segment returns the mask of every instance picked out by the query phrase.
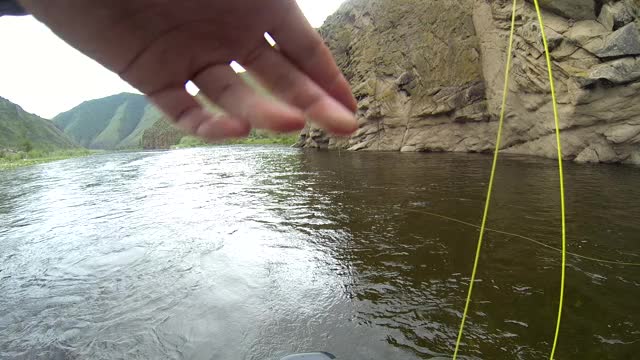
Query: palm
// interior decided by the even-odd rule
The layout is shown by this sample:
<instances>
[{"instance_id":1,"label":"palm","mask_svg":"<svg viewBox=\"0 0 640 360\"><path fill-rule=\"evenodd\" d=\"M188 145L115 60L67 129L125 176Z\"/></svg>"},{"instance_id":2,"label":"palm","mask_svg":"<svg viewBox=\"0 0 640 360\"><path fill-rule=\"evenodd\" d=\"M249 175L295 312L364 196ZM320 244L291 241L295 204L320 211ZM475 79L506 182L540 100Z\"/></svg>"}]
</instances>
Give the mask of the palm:
<instances>
[{"instance_id":1,"label":"palm","mask_svg":"<svg viewBox=\"0 0 640 360\"><path fill-rule=\"evenodd\" d=\"M304 126L305 118L311 118L330 131L346 134L354 130L355 122L351 112L355 110L355 103L348 85L319 36L306 21L294 0L184 0L179 2L155 0L100 1L68 0L24 0L25 6L68 42L95 59L146 94L183 128L192 133L207 138L219 138L244 135L253 127L282 131L296 130ZM241 80L228 65L234 60L243 65L283 102L274 102L257 94ZM193 81L207 97L226 111L226 115L216 117L207 113L183 88L188 80ZM278 49L270 47L262 36L267 31L278 41Z\"/></svg>"}]
</instances>

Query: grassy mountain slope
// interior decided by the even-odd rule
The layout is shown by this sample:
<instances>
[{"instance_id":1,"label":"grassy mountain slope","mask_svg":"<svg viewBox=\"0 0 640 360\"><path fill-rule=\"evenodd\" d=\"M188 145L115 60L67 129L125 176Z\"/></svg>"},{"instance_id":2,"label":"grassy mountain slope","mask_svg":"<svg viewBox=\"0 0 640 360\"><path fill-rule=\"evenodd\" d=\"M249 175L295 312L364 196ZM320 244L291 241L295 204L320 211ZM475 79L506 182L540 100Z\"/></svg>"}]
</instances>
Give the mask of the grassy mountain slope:
<instances>
[{"instance_id":1,"label":"grassy mountain slope","mask_svg":"<svg viewBox=\"0 0 640 360\"><path fill-rule=\"evenodd\" d=\"M146 109L142 117L137 126L127 137L122 140L120 144L123 148L127 148L142 147L142 139L145 132L158 122L162 121L165 117L163 113L159 109L154 106L149 105Z\"/></svg>"},{"instance_id":2,"label":"grassy mountain slope","mask_svg":"<svg viewBox=\"0 0 640 360\"><path fill-rule=\"evenodd\" d=\"M6 99L0 97L0 149L8 149L30 151L27 148L50 151L52 150L77 148L76 144L50 121L26 112L19 106Z\"/></svg>"},{"instance_id":3,"label":"grassy mountain slope","mask_svg":"<svg viewBox=\"0 0 640 360\"><path fill-rule=\"evenodd\" d=\"M161 115L142 95L126 93L86 102L70 110L57 116L53 119L55 124L73 139L85 147L96 149L113 149L136 148L140 147L140 142L143 132L152 125Z\"/></svg>"},{"instance_id":4,"label":"grassy mountain slope","mask_svg":"<svg viewBox=\"0 0 640 360\"><path fill-rule=\"evenodd\" d=\"M74 108L53 118L54 123L76 142L88 148L109 150L142 148L149 149L167 149L179 144L185 133L173 127L168 119L154 106L150 104L144 96L136 94L124 93L104 98L85 102ZM246 73L238 74L252 87L262 94L269 95L259 84ZM268 139L273 137L278 141L282 141L281 136L258 131L252 133L251 138ZM213 112L219 111L216 107L206 101L205 97L198 95L197 99Z\"/></svg>"}]
</instances>

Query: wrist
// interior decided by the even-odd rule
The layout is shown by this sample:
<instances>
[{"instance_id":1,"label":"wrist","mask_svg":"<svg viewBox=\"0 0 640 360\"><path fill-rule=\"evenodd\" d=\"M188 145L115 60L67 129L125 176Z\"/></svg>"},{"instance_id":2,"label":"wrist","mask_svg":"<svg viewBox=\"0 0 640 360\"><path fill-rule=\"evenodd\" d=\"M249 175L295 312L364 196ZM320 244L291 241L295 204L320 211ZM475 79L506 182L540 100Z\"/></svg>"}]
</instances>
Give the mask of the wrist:
<instances>
[{"instance_id":1,"label":"wrist","mask_svg":"<svg viewBox=\"0 0 640 360\"><path fill-rule=\"evenodd\" d=\"M27 13L26 9L16 0L0 0L0 16L7 15L11 16L15 16L26 15Z\"/></svg>"}]
</instances>

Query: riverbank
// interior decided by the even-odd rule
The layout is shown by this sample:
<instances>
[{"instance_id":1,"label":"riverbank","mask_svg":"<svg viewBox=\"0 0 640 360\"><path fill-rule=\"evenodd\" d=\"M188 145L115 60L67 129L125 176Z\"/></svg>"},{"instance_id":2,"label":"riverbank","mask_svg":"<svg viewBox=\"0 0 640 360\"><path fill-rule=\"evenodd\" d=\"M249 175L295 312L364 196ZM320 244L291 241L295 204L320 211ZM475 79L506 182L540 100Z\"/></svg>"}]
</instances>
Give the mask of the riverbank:
<instances>
[{"instance_id":1,"label":"riverbank","mask_svg":"<svg viewBox=\"0 0 640 360\"><path fill-rule=\"evenodd\" d=\"M84 149L74 149L70 150L58 150L54 151L32 150L28 152L24 152L20 151L16 152L0 151L0 171L29 166L72 158L88 156L98 153L100 151Z\"/></svg>"},{"instance_id":2,"label":"riverbank","mask_svg":"<svg viewBox=\"0 0 640 360\"><path fill-rule=\"evenodd\" d=\"M253 133L247 138L227 140L220 142L212 143L208 143L198 138L187 136L181 139L180 143L172 148L176 149L180 149L211 146L222 145L284 145L293 146L297 142L299 137L298 134L285 134Z\"/></svg>"}]
</instances>

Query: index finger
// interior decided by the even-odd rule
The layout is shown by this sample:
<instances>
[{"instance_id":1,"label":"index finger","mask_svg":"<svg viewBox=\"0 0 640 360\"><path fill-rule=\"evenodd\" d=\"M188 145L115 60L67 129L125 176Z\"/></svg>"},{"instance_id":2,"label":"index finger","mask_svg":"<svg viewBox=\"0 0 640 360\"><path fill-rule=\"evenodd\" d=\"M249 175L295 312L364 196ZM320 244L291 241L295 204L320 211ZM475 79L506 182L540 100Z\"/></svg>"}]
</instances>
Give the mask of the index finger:
<instances>
[{"instance_id":1,"label":"index finger","mask_svg":"<svg viewBox=\"0 0 640 360\"><path fill-rule=\"evenodd\" d=\"M279 50L295 65L320 86L330 95L341 103L348 109L354 112L357 110L357 102L352 93L350 85L338 67L331 52L325 44L322 38L318 33L309 23L298 6L294 1L291 12L281 24L270 33L274 38L278 45Z\"/></svg>"}]
</instances>

